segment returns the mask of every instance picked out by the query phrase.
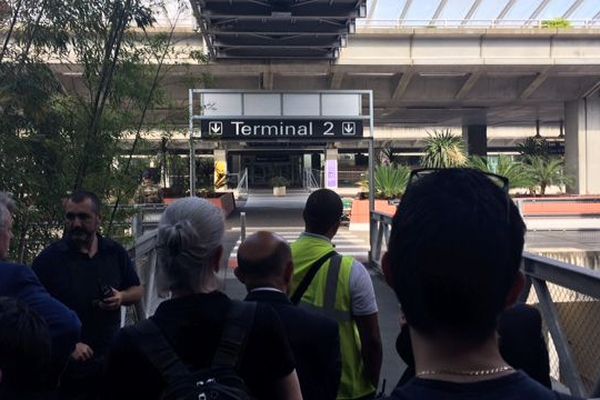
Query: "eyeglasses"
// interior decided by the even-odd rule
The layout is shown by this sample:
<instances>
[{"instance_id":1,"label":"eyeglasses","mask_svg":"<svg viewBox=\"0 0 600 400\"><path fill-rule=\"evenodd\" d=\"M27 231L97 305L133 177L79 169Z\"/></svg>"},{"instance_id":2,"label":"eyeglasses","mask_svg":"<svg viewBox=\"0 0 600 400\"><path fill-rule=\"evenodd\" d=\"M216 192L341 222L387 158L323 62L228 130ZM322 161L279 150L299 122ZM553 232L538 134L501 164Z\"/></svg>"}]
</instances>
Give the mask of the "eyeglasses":
<instances>
[{"instance_id":1,"label":"eyeglasses","mask_svg":"<svg viewBox=\"0 0 600 400\"><path fill-rule=\"evenodd\" d=\"M92 217L92 215L85 213L66 213L65 215L65 219L69 221L74 221L76 218L83 222L85 222L89 221Z\"/></svg>"},{"instance_id":2,"label":"eyeglasses","mask_svg":"<svg viewBox=\"0 0 600 400\"><path fill-rule=\"evenodd\" d=\"M503 190L506 200L506 219L509 223L510 210L509 179L503 176L487 172L479 171L480 172L487 177L496 185ZM432 173L438 172L442 170L461 170L461 168L450 168L446 169L438 168L424 168L420 169L416 169L411 172L406 189L406 191L417 181L421 178L428 175Z\"/></svg>"}]
</instances>

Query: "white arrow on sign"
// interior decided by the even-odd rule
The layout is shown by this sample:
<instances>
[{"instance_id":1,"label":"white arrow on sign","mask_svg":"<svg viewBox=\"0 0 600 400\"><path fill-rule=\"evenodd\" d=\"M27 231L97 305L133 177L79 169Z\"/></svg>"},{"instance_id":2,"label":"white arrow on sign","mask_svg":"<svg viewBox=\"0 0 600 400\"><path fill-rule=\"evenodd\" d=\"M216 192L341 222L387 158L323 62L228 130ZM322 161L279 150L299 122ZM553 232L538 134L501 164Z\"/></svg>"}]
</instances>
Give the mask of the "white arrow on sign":
<instances>
[{"instance_id":1,"label":"white arrow on sign","mask_svg":"<svg viewBox=\"0 0 600 400\"><path fill-rule=\"evenodd\" d=\"M209 123L209 130L211 134L216 135L220 135L222 132L222 122L216 121L214 121Z\"/></svg>"},{"instance_id":2,"label":"white arrow on sign","mask_svg":"<svg viewBox=\"0 0 600 400\"><path fill-rule=\"evenodd\" d=\"M342 125L343 135L354 135L355 133L355 123L353 122L343 122Z\"/></svg>"}]
</instances>

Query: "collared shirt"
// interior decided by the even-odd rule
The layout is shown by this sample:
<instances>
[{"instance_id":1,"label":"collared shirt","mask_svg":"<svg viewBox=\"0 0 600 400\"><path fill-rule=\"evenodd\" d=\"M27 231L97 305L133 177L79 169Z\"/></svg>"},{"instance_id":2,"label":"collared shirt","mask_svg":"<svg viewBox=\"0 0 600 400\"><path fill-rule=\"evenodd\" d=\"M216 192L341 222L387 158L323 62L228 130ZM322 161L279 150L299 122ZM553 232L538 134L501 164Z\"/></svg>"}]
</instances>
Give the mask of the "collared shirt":
<instances>
[{"instance_id":1,"label":"collared shirt","mask_svg":"<svg viewBox=\"0 0 600 400\"><path fill-rule=\"evenodd\" d=\"M98 301L102 299L102 290L105 285L121 291L134 286L140 286L140 282L132 262L124 248L112 240L98 236L98 252L92 257L79 251L73 243L66 238L54 243L44 250L34 261L32 266L39 278L50 294L76 312L82 323L82 336L81 341L89 345L93 350L95 354L101 355L106 352L113 338L120 326L120 310L103 310L99 308Z\"/></svg>"}]
</instances>

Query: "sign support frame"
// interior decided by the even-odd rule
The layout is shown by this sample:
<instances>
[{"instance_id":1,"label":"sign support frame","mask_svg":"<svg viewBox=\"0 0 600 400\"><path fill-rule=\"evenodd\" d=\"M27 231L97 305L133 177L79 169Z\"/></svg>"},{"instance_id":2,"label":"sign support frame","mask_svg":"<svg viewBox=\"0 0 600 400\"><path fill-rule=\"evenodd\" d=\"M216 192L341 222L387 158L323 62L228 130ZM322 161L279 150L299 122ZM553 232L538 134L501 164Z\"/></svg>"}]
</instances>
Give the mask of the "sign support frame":
<instances>
[{"instance_id":1,"label":"sign support frame","mask_svg":"<svg viewBox=\"0 0 600 400\"><path fill-rule=\"evenodd\" d=\"M198 94L202 95L206 93L221 94L272 94L278 94L282 96L286 94L344 94L364 96L368 96L368 115L359 115L347 116L339 115L327 117L333 119L356 119L369 120L369 136L356 139L324 138L312 139L314 141L321 141L333 142L342 140L347 141L368 141L368 168L369 190L369 264L372 260L372 251L376 237L376 225L371 217L375 209L375 192L374 169L375 164L374 135L374 113L373 90L322 90L288 91L246 90L224 89L189 89L189 129L190 151L190 196L194 196L196 192L195 151L195 140L202 140L202 129L198 137L194 136L195 121L216 118L212 116L194 115L194 95ZM283 120L294 120L311 118L318 119L323 119L323 114L316 118L312 116L288 116L280 115L276 117ZM220 116L220 118L248 118L249 116L232 115L234 116ZM271 118L273 117L250 116L252 119ZM303 137L303 141L311 141ZM323 106L320 104L320 112Z\"/></svg>"}]
</instances>

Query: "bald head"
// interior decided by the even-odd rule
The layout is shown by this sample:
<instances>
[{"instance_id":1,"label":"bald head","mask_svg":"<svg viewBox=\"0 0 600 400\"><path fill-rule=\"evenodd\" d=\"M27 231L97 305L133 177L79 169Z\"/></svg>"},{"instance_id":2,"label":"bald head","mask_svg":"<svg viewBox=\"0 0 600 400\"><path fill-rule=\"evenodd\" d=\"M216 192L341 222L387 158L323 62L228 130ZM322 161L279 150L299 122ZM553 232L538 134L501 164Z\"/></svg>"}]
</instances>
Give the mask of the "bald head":
<instances>
[{"instance_id":1,"label":"bald head","mask_svg":"<svg viewBox=\"0 0 600 400\"><path fill-rule=\"evenodd\" d=\"M285 239L273 233L265 231L259 231L247 238L240 246L238 250L238 266L236 270L236 276L248 286L254 287L259 286L276 286L281 289L279 286L287 281L288 270L292 265L290 248Z\"/></svg>"}]
</instances>

